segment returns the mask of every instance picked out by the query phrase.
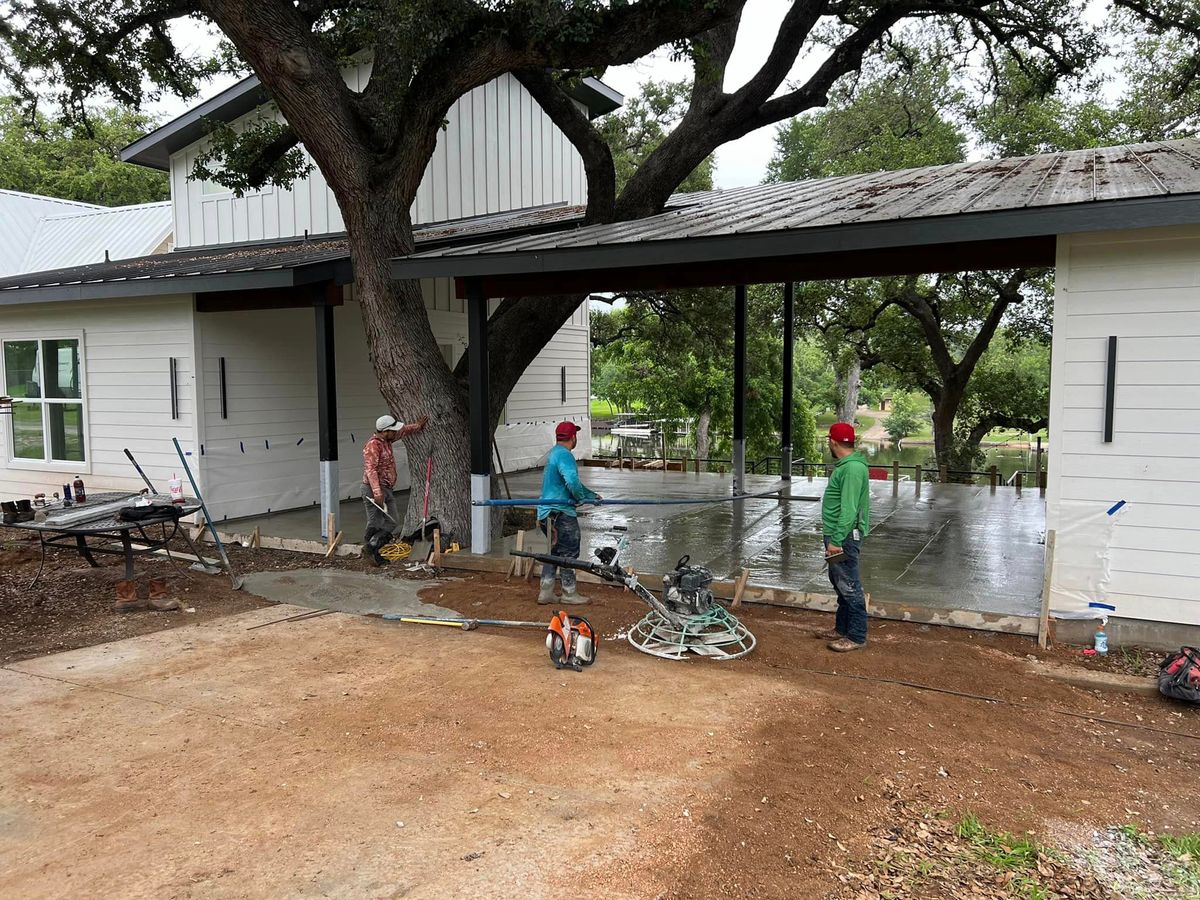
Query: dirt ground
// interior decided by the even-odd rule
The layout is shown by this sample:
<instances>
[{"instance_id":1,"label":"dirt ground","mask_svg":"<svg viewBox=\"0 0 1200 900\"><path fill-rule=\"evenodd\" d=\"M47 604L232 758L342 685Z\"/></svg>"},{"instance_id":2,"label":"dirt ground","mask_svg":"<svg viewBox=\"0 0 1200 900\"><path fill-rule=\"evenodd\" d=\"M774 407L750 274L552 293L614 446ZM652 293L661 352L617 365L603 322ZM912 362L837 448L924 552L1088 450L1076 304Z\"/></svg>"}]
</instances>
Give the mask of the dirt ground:
<instances>
[{"instance_id":1,"label":"dirt ground","mask_svg":"<svg viewBox=\"0 0 1200 900\"><path fill-rule=\"evenodd\" d=\"M280 605L116 643L0 666L0 894L7 896L552 897L853 897L882 895L856 880L872 869L882 835L912 827L911 812L955 818L970 813L991 828L1042 836L1067 827L1132 823L1147 831L1194 832L1200 828L1200 711L1142 695L1086 691L1028 673L1024 638L874 621L869 650L837 657L812 637L827 616L749 606L740 612L761 643L745 660L667 662L639 654L622 640L604 640L596 665L582 673L554 671L539 632L461 631L337 615L246 630L295 610ZM430 589L424 598L472 616L542 618L529 586L470 576ZM597 602L585 612L603 635L614 636L644 612L629 594L592 587ZM894 896L970 896L949 881Z\"/></svg>"},{"instance_id":2,"label":"dirt ground","mask_svg":"<svg viewBox=\"0 0 1200 900\"><path fill-rule=\"evenodd\" d=\"M135 571L143 596L149 578L165 578L170 591L189 609L195 611L114 613L115 584L124 577L124 563L119 557L96 556L102 567L93 569L73 548L48 548L43 575L34 588L28 588L38 570L39 546L35 536L32 541L28 532L0 528L0 664L199 622L263 606L267 602L246 592L234 591L226 575L210 576L188 570L186 560L179 569L165 558L146 556L136 558ZM281 551L253 550L234 546L228 552L237 571L326 567L368 571L371 567L359 558L339 557L327 561L308 555ZM208 544L202 554L215 560L216 549ZM188 553L185 542L175 541L172 549Z\"/></svg>"}]
</instances>

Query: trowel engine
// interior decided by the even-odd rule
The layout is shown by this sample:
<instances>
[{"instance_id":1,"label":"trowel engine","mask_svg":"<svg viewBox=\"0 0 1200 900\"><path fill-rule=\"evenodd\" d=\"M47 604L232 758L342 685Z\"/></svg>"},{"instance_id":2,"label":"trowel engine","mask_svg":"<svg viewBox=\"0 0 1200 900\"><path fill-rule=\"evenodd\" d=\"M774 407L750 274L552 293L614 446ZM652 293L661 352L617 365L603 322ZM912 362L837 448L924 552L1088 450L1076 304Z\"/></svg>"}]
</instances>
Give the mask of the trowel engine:
<instances>
[{"instance_id":1,"label":"trowel engine","mask_svg":"<svg viewBox=\"0 0 1200 900\"><path fill-rule=\"evenodd\" d=\"M664 575L661 597L640 583L637 574L621 566L621 556L628 546L628 538L622 535L616 545L595 550L595 560L582 560L514 550L512 555L535 559L545 564L589 572L607 582L621 585L633 593L650 608L649 613L628 631L628 641L642 652L668 659L680 659L689 654L725 659L737 658L751 652L756 642L752 633L716 601L712 590L713 574L707 567L690 565L690 555L682 556L673 570ZM558 664L566 643L547 643Z\"/></svg>"}]
</instances>

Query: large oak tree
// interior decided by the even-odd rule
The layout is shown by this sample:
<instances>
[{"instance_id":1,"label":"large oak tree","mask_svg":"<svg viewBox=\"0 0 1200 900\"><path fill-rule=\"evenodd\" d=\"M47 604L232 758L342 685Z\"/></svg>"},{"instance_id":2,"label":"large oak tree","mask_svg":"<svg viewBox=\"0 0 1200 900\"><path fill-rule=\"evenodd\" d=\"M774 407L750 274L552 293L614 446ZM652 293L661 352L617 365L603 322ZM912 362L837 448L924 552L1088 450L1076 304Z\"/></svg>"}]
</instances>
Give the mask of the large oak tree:
<instances>
[{"instance_id":1,"label":"large oak tree","mask_svg":"<svg viewBox=\"0 0 1200 900\"><path fill-rule=\"evenodd\" d=\"M1085 0L793 0L756 72L743 86L725 85L744 0L224 0L11 0L0 10L0 75L28 99L50 92L68 116L84 118L87 99L100 91L134 107L159 90L188 96L211 69L211 61L188 58L172 40L169 23L191 17L211 22L229 39L233 57L256 73L287 121L286 128L244 135L241 153L231 140L225 145L239 165L226 168L231 183L244 186L295 175L295 143L300 141L327 180L346 222L366 334L382 393L397 415L430 414L434 423L421 438L439 457L435 504L449 525L464 533L469 525L465 363L453 372L444 363L427 319L418 284L391 281L388 260L413 249L411 207L446 112L458 97L506 72L515 72L581 152L588 180L590 222L627 220L655 213L702 160L731 140L824 104L831 89L879 48L893 29L918 19L942 31L949 45L989 61L1013 56L1032 71L1072 71L1090 62L1099 46L1082 13ZM617 193L611 155L596 128L567 99L563 83L583 72L632 61L667 43L692 56L695 70L688 112ZM575 308L580 298L507 298L493 316L492 422L496 422L515 381ZM1194 0L1147 4L1140 0L1114 0L1115 6L1138 9L1164 29L1197 25ZM354 54L367 51L375 60L369 83L360 94L347 87L340 70ZM812 75L795 84L786 81L800 54L811 51L821 60ZM419 445L409 464L427 455Z\"/></svg>"}]
</instances>

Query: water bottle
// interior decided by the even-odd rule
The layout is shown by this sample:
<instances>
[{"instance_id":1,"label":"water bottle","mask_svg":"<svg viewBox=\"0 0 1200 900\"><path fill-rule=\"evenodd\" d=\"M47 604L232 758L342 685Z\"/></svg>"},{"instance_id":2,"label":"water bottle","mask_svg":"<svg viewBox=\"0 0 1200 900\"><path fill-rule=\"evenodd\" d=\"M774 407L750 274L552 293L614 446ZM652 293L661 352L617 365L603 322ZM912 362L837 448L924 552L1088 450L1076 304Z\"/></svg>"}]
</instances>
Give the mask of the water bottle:
<instances>
[{"instance_id":1,"label":"water bottle","mask_svg":"<svg viewBox=\"0 0 1200 900\"><path fill-rule=\"evenodd\" d=\"M1094 648L1097 654L1103 656L1107 654L1108 648L1108 640L1107 635L1104 629L1105 625L1102 623L1096 630L1094 638Z\"/></svg>"}]
</instances>

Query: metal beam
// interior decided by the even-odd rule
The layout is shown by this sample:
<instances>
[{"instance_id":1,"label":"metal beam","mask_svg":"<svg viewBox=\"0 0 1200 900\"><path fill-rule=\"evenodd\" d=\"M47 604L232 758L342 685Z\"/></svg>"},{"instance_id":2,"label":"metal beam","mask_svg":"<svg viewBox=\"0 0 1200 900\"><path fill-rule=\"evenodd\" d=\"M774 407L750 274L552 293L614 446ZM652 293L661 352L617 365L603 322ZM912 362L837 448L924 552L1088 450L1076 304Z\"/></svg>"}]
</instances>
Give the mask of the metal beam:
<instances>
[{"instance_id":1,"label":"metal beam","mask_svg":"<svg viewBox=\"0 0 1200 900\"><path fill-rule=\"evenodd\" d=\"M745 493L745 409L746 391L745 384L746 362L746 285L739 285L735 288L734 307L733 438L732 464L733 468L733 495Z\"/></svg>"},{"instance_id":2,"label":"metal beam","mask_svg":"<svg viewBox=\"0 0 1200 900\"><path fill-rule=\"evenodd\" d=\"M478 278L467 281L468 348L469 364L469 414L471 470L471 495L473 503L489 499L491 494L491 445L488 334L488 302ZM486 554L491 548L490 518L492 509L486 506L473 506L471 519L471 553Z\"/></svg>"},{"instance_id":3,"label":"metal beam","mask_svg":"<svg viewBox=\"0 0 1200 900\"><path fill-rule=\"evenodd\" d=\"M310 288L315 316L319 463L321 510L321 535L330 540L340 529L340 484L338 463L336 365L334 319L334 307L328 303L326 285L314 285ZM332 513L334 533L328 533L329 517Z\"/></svg>"},{"instance_id":4,"label":"metal beam","mask_svg":"<svg viewBox=\"0 0 1200 900\"><path fill-rule=\"evenodd\" d=\"M794 373L794 283L789 281L783 285L783 317L784 321L783 348L783 403L781 429L781 478L786 481L791 480L793 438Z\"/></svg>"}]
</instances>

